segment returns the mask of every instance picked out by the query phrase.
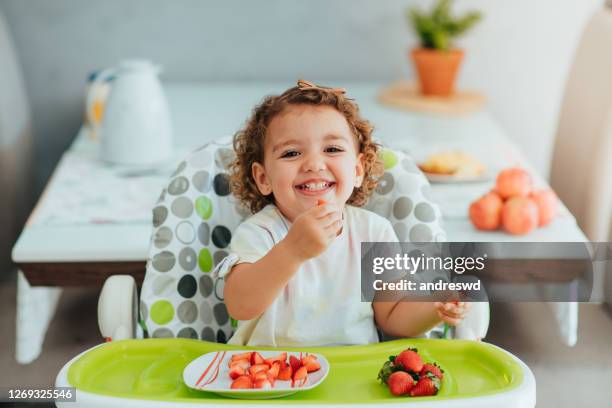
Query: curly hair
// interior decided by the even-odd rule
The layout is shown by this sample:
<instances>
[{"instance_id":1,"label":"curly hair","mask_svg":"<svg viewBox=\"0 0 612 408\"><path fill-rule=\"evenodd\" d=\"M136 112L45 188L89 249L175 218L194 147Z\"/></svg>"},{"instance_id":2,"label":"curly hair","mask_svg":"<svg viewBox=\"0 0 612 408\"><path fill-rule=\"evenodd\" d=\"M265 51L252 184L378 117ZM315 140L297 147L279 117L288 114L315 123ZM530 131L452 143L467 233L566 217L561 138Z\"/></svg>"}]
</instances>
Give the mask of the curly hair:
<instances>
[{"instance_id":1,"label":"curly hair","mask_svg":"<svg viewBox=\"0 0 612 408\"><path fill-rule=\"evenodd\" d=\"M304 81L298 81L298 86L290 88L280 95L268 96L258 105L254 109L245 126L234 135L233 146L236 153L236 158L231 165L230 186L233 194L254 213L258 212L268 204L274 203L273 193L265 196L259 192L252 174L252 166L254 162L263 163L264 157L264 141L268 127L274 117L281 113L291 105L329 106L334 108L345 117L351 131L357 140L359 153L363 153L364 175L363 181L360 187L355 187L347 203L357 206L365 205L369 197L377 185L379 179L383 172L383 166L378 154L380 146L372 140L373 127L369 122L360 118L358 105L344 95L344 90L335 89L311 85ZM305 88L304 83L309 84Z\"/></svg>"}]
</instances>

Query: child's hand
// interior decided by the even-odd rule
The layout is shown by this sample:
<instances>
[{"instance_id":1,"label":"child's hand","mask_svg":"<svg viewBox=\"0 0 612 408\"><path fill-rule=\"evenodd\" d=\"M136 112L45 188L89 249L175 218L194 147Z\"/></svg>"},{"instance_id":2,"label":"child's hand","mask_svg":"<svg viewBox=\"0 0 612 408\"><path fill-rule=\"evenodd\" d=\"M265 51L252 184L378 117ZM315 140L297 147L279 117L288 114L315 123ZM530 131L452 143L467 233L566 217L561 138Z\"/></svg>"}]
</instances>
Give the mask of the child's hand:
<instances>
[{"instance_id":1,"label":"child's hand","mask_svg":"<svg viewBox=\"0 0 612 408\"><path fill-rule=\"evenodd\" d=\"M470 307L470 303L466 302L459 302L456 301L452 302L435 302L435 306L437 310L438 316L446 323L450 325L455 326L461 322L464 318Z\"/></svg>"},{"instance_id":2,"label":"child's hand","mask_svg":"<svg viewBox=\"0 0 612 408\"><path fill-rule=\"evenodd\" d=\"M333 240L342 226L342 211L336 206L332 204L325 204L316 206L298 216L292 225L284 241L287 248L298 260L305 261L317 256L325 250Z\"/></svg>"}]
</instances>

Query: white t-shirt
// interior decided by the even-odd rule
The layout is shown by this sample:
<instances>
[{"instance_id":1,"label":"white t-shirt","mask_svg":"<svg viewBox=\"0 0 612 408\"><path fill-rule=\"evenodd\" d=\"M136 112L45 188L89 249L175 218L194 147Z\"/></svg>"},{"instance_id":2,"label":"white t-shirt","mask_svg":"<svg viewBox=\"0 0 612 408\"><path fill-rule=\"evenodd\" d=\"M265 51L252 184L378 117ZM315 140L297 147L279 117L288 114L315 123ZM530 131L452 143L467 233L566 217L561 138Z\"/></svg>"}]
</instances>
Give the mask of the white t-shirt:
<instances>
[{"instance_id":1,"label":"white t-shirt","mask_svg":"<svg viewBox=\"0 0 612 408\"><path fill-rule=\"evenodd\" d=\"M342 232L330 245L327 250L317 257L304 262L279 295L263 314L252 320L238 322L236 331L227 344L257 346L315 346L376 343L378 339L371 302L361 302L360 242L396 242L397 238L389 221L379 215L363 209L346 205L344 211L344 222ZM219 276L225 276L236 263L255 263L287 235L290 223L274 205L269 205L246 220L235 230L230 246L231 254L214 270Z\"/></svg>"}]
</instances>

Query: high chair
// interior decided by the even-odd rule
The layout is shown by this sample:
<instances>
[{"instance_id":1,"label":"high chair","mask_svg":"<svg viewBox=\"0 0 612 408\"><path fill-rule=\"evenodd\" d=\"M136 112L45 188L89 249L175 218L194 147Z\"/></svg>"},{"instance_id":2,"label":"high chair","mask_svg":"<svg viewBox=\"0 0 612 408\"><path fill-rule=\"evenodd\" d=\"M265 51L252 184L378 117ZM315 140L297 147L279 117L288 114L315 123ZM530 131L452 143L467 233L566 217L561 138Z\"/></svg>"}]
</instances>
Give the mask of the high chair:
<instances>
[{"instance_id":1,"label":"high chair","mask_svg":"<svg viewBox=\"0 0 612 408\"><path fill-rule=\"evenodd\" d=\"M179 164L153 210L153 227L145 278L141 290L138 319L134 319L135 301L135 284L132 278L125 276L115 276L108 279L101 293L98 310L100 328L104 338L119 339L138 337L168 338L173 337L188 338L225 343L236 326L236 321L231 319L223 302L223 279L213 278L212 270L228 254L227 249L234 230L250 213L241 206L230 192L229 181L229 166L235 156L231 143L210 143L197 150ZM400 241L413 242L440 242L446 240L439 208L428 199L429 184L411 158L402 152L383 149L381 155L386 169L366 208L390 220ZM474 303L468 319L454 331L453 338L478 339L485 337L489 322L488 303ZM439 334L438 329L429 333L433 338Z\"/></svg>"},{"instance_id":2,"label":"high chair","mask_svg":"<svg viewBox=\"0 0 612 408\"><path fill-rule=\"evenodd\" d=\"M89 406L110 406L150 406L151 401L137 401L161 385L163 397L153 396L159 406L181 406L187 402L206 402L191 399L194 393L176 378L189 361L208 350L230 349L238 347L224 345L236 326L236 321L230 317L223 301L223 280L212 277L213 269L227 254L233 231L249 214L230 193L229 166L235 156L231 143L218 142L208 144L196 150L180 163L162 192L153 210L153 227L145 277L138 302L134 278L127 276L113 276L105 282L98 305L99 326L103 336L111 342L88 351L69 362L58 375L57 385L75 385ZM386 170L366 208L390 220L400 241L423 242L440 242L446 240L439 208L428 199L429 184L412 159L402 152L383 148L381 154ZM497 347L480 342L418 339L405 339L364 346L344 346L321 348L317 352L327 352L331 355L349 350L371 357L378 353L387 358L390 351L402 345L431 341L449 341L449 349L458 348L450 354L470 356L478 350L489 350L474 361L489 361L501 369L499 384L505 383L505 392L484 394L478 389L480 399L466 398L446 401L446 406L485 406L499 402L497 393L512 402L525 401L532 407L535 403L535 384L532 373L520 360ZM478 340L485 337L489 322L489 308L486 302L473 303L467 318L450 333L454 339ZM91 372L100 364L110 364L115 360L116 380ZM145 358L155 361L136 374L130 374ZM95 388L102 382L113 391L99 395ZM448 398L461 391L456 385L447 387ZM427 337L440 337L441 329L431 330ZM118 361L135 361L118 368ZM496 360L496 356L508 359L505 365ZM154 339L117 341L134 337ZM107 375L113 371L112 367L101 370ZM217 404L225 401L215 400L207 403ZM493 388L497 387L496 379L491 382Z\"/></svg>"}]
</instances>

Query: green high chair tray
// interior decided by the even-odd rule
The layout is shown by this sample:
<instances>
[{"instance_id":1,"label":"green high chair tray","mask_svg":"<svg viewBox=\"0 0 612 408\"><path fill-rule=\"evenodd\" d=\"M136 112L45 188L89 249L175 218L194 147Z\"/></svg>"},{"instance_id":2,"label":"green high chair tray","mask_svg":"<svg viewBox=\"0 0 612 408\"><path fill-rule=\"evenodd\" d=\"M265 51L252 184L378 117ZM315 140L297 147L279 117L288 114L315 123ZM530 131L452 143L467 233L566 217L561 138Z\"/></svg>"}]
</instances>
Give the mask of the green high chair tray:
<instances>
[{"instance_id":1,"label":"green high chair tray","mask_svg":"<svg viewBox=\"0 0 612 408\"><path fill-rule=\"evenodd\" d=\"M88 401L89 407L99 397L101 406L108 406L113 401L122 406L120 401L131 400L130 406L140 399L145 405L174 406L185 403L232 404L318 404L329 405L342 404L431 403L426 406L454 406L458 407L489 406L535 406L535 383L531 371L515 356L491 344L464 340L406 339L361 346L286 348L282 349L319 353L326 357L330 365L329 376L318 387L289 396L270 400L237 400L222 397L212 393L190 389L183 382L183 370L191 361L208 352L220 350L236 350L249 348L189 339L148 339L115 341L90 349L68 363L58 376L57 385L72 386L77 388L77 401ZM377 379L378 370L390 355L397 354L408 347L416 347L426 362L437 362L446 372L438 395L431 397L395 397Z\"/></svg>"}]
</instances>

